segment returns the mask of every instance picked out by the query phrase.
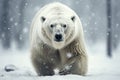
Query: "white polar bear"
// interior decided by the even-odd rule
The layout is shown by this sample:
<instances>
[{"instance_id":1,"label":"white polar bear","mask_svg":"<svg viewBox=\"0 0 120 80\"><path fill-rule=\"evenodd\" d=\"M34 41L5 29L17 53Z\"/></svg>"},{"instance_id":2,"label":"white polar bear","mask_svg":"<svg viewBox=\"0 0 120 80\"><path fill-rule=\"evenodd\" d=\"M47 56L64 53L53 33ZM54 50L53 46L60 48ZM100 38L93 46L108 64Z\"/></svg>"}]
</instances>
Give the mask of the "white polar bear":
<instances>
[{"instance_id":1,"label":"white polar bear","mask_svg":"<svg viewBox=\"0 0 120 80\"><path fill-rule=\"evenodd\" d=\"M59 69L59 74L74 74L85 75L85 74L87 71L87 58L86 51L84 43L84 39L82 25L80 20L77 14L71 9L65 5L58 2L56 2L47 5L40 9L34 18L32 23L30 35L31 49L31 53L32 53L31 57L33 65L38 75L44 75L42 76L49 75L54 75L54 69ZM67 56L67 54L68 53L72 56ZM66 70L66 66L70 68L68 68Z\"/></svg>"}]
</instances>

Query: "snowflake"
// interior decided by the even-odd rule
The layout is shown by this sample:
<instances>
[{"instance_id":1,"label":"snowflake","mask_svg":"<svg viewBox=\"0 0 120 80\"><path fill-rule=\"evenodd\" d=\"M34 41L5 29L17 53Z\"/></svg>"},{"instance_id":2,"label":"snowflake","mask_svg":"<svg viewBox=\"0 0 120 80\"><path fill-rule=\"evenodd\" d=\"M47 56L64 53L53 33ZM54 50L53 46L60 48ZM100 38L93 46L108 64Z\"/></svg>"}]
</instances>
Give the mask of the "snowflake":
<instances>
[{"instance_id":1,"label":"snowflake","mask_svg":"<svg viewBox=\"0 0 120 80\"><path fill-rule=\"evenodd\" d=\"M19 39L22 40L23 39L21 35L20 35Z\"/></svg>"},{"instance_id":2,"label":"snowflake","mask_svg":"<svg viewBox=\"0 0 120 80\"><path fill-rule=\"evenodd\" d=\"M66 71L67 70L71 70L69 69L73 66L71 65L67 66L69 65L65 66Z\"/></svg>"},{"instance_id":3,"label":"snowflake","mask_svg":"<svg viewBox=\"0 0 120 80\"><path fill-rule=\"evenodd\" d=\"M10 19L11 23L13 20L12 16Z\"/></svg>"},{"instance_id":4,"label":"snowflake","mask_svg":"<svg viewBox=\"0 0 120 80\"><path fill-rule=\"evenodd\" d=\"M52 59L51 57L51 61L54 61L53 57Z\"/></svg>"},{"instance_id":5,"label":"snowflake","mask_svg":"<svg viewBox=\"0 0 120 80\"><path fill-rule=\"evenodd\" d=\"M95 26L97 23L98 22L94 22Z\"/></svg>"},{"instance_id":6,"label":"snowflake","mask_svg":"<svg viewBox=\"0 0 120 80\"><path fill-rule=\"evenodd\" d=\"M118 35L116 34L113 36L116 38L118 38Z\"/></svg>"},{"instance_id":7,"label":"snowflake","mask_svg":"<svg viewBox=\"0 0 120 80\"><path fill-rule=\"evenodd\" d=\"M18 16L21 16L21 13L18 13Z\"/></svg>"},{"instance_id":8,"label":"snowflake","mask_svg":"<svg viewBox=\"0 0 120 80\"><path fill-rule=\"evenodd\" d=\"M36 11L37 11L41 8L38 6L33 9Z\"/></svg>"},{"instance_id":9,"label":"snowflake","mask_svg":"<svg viewBox=\"0 0 120 80\"><path fill-rule=\"evenodd\" d=\"M29 3L25 3L25 6L29 5L27 4Z\"/></svg>"},{"instance_id":10,"label":"snowflake","mask_svg":"<svg viewBox=\"0 0 120 80\"><path fill-rule=\"evenodd\" d=\"M86 31L88 30L84 30L84 33L88 32Z\"/></svg>"},{"instance_id":11,"label":"snowflake","mask_svg":"<svg viewBox=\"0 0 120 80\"><path fill-rule=\"evenodd\" d=\"M25 27L23 30L24 33L27 33L28 31L27 27L26 29Z\"/></svg>"},{"instance_id":12,"label":"snowflake","mask_svg":"<svg viewBox=\"0 0 120 80\"><path fill-rule=\"evenodd\" d=\"M117 27L120 25L117 23L116 26Z\"/></svg>"},{"instance_id":13,"label":"snowflake","mask_svg":"<svg viewBox=\"0 0 120 80\"><path fill-rule=\"evenodd\" d=\"M107 33L107 37L109 35L108 31Z\"/></svg>"},{"instance_id":14,"label":"snowflake","mask_svg":"<svg viewBox=\"0 0 120 80\"><path fill-rule=\"evenodd\" d=\"M28 24L30 24L29 20L27 23Z\"/></svg>"},{"instance_id":15,"label":"snowflake","mask_svg":"<svg viewBox=\"0 0 120 80\"><path fill-rule=\"evenodd\" d=\"M67 57L70 58L73 56L72 53L67 53Z\"/></svg>"},{"instance_id":16,"label":"snowflake","mask_svg":"<svg viewBox=\"0 0 120 80\"><path fill-rule=\"evenodd\" d=\"M14 25L17 26L18 24L19 23L15 22Z\"/></svg>"},{"instance_id":17,"label":"snowflake","mask_svg":"<svg viewBox=\"0 0 120 80\"><path fill-rule=\"evenodd\" d=\"M79 1L75 1L75 4L80 4Z\"/></svg>"},{"instance_id":18,"label":"snowflake","mask_svg":"<svg viewBox=\"0 0 120 80\"><path fill-rule=\"evenodd\" d=\"M84 6L88 9L90 9L90 6L88 5Z\"/></svg>"},{"instance_id":19,"label":"snowflake","mask_svg":"<svg viewBox=\"0 0 120 80\"><path fill-rule=\"evenodd\" d=\"M45 61L43 64L44 65L46 65Z\"/></svg>"},{"instance_id":20,"label":"snowflake","mask_svg":"<svg viewBox=\"0 0 120 80\"><path fill-rule=\"evenodd\" d=\"M47 69L50 67L46 66L44 67Z\"/></svg>"},{"instance_id":21,"label":"snowflake","mask_svg":"<svg viewBox=\"0 0 120 80\"><path fill-rule=\"evenodd\" d=\"M15 8L18 9L19 8L16 4Z\"/></svg>"},{"instance_id":22,"label":"snowflake","mask_svg":"<svg viewBox=\"0 0 120 80\"><path fill-rule=\"evenodd\" d=\"M3 34L2 32L2 38L6 37L5 36L4 32Z\"/></svg>"},{"instance_id":23,"label":"snowflake","mask_svg":"<svg viewBox=\"0 0 120 80\"><path fill-rule=\"evenodd\" d=\"M86 26L89 24L86 23L82 25Z\"/></svg>"},{"instance_id":24,"label":"snowflake","mask_svg":"<svg viewBox=\"0 0 120 80\"><path fill-rule=\"evenodd\" d=\"M9 31L11 28L8 28Z\"/></svg>"},{"instance_id":25,"label":"snowflake","mask_svg":"<svg viewBox=\"0 0 120 80\"><path fill-rule=\"evenodd\" d=\"M55 68L57 69L54 69L54 72L56 75L59 74L59 69Z\"/></svg>"},{"instance_id":26,"label":"snowflake","mask_svg":"<svg viewBox=\"0 0 120 80\"><path fill-rule=\"evenodd\" d=\"M90 14L94 17L95 15L95 13Z\"/></svg>"}]
</instances>

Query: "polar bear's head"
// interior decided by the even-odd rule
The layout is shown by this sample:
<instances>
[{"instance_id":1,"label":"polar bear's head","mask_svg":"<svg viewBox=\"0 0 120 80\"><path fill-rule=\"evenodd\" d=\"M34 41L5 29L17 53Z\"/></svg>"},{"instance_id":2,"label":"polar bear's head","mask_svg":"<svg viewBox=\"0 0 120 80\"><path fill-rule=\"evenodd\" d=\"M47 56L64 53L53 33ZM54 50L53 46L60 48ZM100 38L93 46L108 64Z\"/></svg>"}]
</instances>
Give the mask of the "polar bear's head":
<instances>
[{"instance_id":1,"label":"polar bear's head","mask_svg":"<svg viewBox=\"0 0 120 80\"><path fill-rule=\"evenodd\" d=\"M52 16L48 18L44 16L39 17L41 18L42 27L41 25L42 29L41 30L42 34L43 38L44 36L44 40L47 40L46 44L47 42L48 44L56 49L60 49L64 47L69 43L71 42L75 35L75 21L76 17L75 16L71 16L67 17L62 15L57 16L59 15L56 15Z\"/></svg>"}]
</instances>

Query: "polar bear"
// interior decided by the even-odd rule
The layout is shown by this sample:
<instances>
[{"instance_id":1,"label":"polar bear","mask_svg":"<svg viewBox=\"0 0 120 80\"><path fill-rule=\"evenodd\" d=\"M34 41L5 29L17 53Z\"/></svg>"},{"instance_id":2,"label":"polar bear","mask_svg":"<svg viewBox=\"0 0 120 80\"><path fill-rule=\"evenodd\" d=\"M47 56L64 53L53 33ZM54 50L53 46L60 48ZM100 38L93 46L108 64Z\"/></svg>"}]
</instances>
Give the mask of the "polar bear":
<instances>
[{"instance_id":1,"label":"polar bear","mask_svg":"<svg viewBox=\"0 0 120 80\"><path fill-rule=\"evenodd\" d=\"M40 9L34 18L32 22L31 28L30 31L31 52L31 57L32 63L38 75L41 76L54 75L56 69L58 70L58 74L62 75L71 74L85 75L86 74L88 65L87 64L87 56L84 42L84 38L82 26L81 22L77 14L71 9L65 5L61 3L57 2L55 2L47 5Z\"/></svg>"}]
</instances>

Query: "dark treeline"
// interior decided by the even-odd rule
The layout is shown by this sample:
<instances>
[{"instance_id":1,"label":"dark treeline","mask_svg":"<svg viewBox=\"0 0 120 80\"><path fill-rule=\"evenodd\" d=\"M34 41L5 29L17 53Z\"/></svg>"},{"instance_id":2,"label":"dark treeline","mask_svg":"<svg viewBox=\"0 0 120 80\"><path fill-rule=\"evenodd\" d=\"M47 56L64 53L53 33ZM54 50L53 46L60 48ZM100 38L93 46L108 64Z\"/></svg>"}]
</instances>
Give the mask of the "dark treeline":
<instances>
[{"instance_id":1,"label":"dark treeline","mask_svg":"<svg viewBox=\"0 0 120 80\"><path fill-rule=\"evenodd\" d=\"M18 48L22 48L23 45L25 41L24 36L25 38L24 33L23 31L25 26L24 25L24 15L25 17L24 13L25 7L25 3L28 1L24 0L18 0L20 1L12 0L0 0L0 4L1 8L0 13L1 17L0 15L1 19L0 17L0 40L3 47L7 49L11 47L11 42L14 41L16 42Z\"/></svg>"}]
</instances>

